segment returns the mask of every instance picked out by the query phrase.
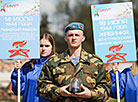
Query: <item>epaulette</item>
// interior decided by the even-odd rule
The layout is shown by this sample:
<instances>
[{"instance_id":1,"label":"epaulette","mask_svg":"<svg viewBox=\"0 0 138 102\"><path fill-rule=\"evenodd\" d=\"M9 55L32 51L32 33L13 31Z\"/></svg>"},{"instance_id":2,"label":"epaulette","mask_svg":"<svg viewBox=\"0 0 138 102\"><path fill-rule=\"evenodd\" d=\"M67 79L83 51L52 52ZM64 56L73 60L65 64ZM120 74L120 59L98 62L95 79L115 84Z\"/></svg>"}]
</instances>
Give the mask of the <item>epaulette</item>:
<instances>
[{"instance_id":1,"label":"epaulette","mask_svg":"<svg viewBox=\"0 0 138 102\"><path fill-rule=\"evenodd\" d=\"M57 61L61 58L61 54L57 53L55 54L50 56L48 60L47 59L47 63L48 61L52 61L56 62Z\"/></svg>"},{"instance_id":2,"label":"epaulette","mask_svg":"<svg viewBox=\"0 0 138 102\"><path fill-rule=\"evenodd\" d=\"M97 58L102 62L104 61L98 56L94 54L92 54L92 56Z\"/></svg>"},{"instance_id":3,"label":"epaulette","mask_svg":"<svg viewBox=\"0 0 138 102\"><path fill-rule=\"evenodd\" d=\"M61 53L56 56L59 58L62 56L62 53Z\"/></svg>"},{"instance_id":4,"label":"epaulette","mask_svg":"<svg viewBox=\"0 0 138 102\"><path fill-rule=\"evenodd\" d=\"M64 58L65 56L65 52L61 52L63 53L59 53L57 56L57 58Z\"/></svg>"},{"instance_id":5,"label":"epaulette","mask_svg":"<svg viewBox=\"0 0 138 102\"><path fill-rule=\"evenodd\" d=\"M58 54L57 53L52 55L48 58L47 62L56 57Z\"/></svg>"}]
</instances>

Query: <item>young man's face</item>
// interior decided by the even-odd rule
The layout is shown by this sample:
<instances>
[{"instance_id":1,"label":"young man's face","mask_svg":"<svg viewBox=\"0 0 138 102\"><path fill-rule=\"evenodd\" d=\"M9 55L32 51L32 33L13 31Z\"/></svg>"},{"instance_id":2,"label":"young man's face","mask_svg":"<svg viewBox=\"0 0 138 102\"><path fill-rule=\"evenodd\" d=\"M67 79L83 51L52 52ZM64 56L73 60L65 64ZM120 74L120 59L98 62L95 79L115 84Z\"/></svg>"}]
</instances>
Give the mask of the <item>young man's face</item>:
<instances>
[{"instance_id":1,"label":"young man's face","mask_svg":"<svg viewBox=\"0 0 138 102\"><path fill-rule=\"evenodd\" d=\"M79 30L70 30L66 33L68 34L64 37L66 38L64 38L70 48L71 47L76 48L80 46L85 39L85 36L83 36L83 31Z\"/></svg>"}]
</instances>

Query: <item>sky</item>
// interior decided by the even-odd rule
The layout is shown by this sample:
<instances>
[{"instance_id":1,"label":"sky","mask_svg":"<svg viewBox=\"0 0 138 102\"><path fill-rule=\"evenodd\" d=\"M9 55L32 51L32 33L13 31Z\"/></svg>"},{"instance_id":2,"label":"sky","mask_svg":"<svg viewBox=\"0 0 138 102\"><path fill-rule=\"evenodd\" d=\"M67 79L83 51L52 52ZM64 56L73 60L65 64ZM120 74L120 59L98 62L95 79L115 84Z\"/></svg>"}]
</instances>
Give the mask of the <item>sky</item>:
<instances>
[{"instance_id":1,"label":"sky","mask_svg":"<svg viewBox=\"0 0 138 102\"><path fill-rule=\"evenodd\" d=\"M67 21L67 17L64 15L62 15L66 17L58 17L58 15L55 15L56 11L56 6L59 0L40 0L40 14L42 15L44 13L48 14L48 21L52 24L49 24L49 28L52 33L57 33L61 35L63 35L64 34L62 29L65 24ZM72 8L74 7L76 2L74 0L70 0L69 7Z\"/></svg>"},{"instance_id":2,"label":"sky","mask_svg":"<svg viewBox=\"0 0 138 102\"><path fill-rule=\"evenodd\" d=\"M57 31L57 28L58 27L59 30L60 29L59 26L58 26L57 26L56 21L57 23L57 19L56 19L54 14L56 11L56 7L57 1L55 0L40 0L40 14L43 15L41 14L46 13L48 16L48 21L50 22L49 27L50 31L53 33L57 32L58 33L62 35L64 33L60 30Z\"/></svg>"},{"instance_id":3,"label":"sky","mask_svg":"<svg viewBox=\"0 0 138 102\"><path fill-rule=\"evenodd\" d=\"M67 21L67 17L66 16L64 17L59 18L56 14L55 16L56 10L56 6L59 0L40 0L40 14L46 13L47 15L48 13L48 21L52 24L49 24L49 28L52 33L53 33L57 32L58 34L63 35L63 33L62 29L65 24L66 26ZM70 4L69 2L69 7L72 8L76 5L76 1L75 3L76 0L69 0ZM94 0L93 3L95 3L99 0ZM128 0L123 0L126 1L130 1ZM117 0L113 0L115 1Z\"/></svg>"},{"instance_id":4,"label":"sky","mask_svg":"<svg viewBox=\"0 0 138 102\"><path fill-rule=\"evenodd\" d=\"M40 12L41 14L45 13L49 15L50 17L48 18L51 18L56 10L56 6L57 2L53 0L40 0Z\"/></svg>"}]
</instances>

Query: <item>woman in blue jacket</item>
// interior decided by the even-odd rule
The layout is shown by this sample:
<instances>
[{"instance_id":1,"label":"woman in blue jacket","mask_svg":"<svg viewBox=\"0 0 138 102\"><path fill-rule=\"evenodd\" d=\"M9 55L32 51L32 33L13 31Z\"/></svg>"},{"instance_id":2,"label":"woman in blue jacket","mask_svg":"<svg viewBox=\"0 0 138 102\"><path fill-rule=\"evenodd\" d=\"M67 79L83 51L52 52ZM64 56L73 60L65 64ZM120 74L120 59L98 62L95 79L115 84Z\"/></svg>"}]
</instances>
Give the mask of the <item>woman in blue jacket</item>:
<instances>
[{"instance_id":1,"label":"woman in blue jacket","mask_svg":"<svg viewBox=\"0 0 138 102\"><path fill-rule=\"evenodd\" d=\"M119 71L119 88L120 98L123 99L121 98L125 97L125 101L123 102L138 102L138 65L137 67L138 63L138 62L132 62L132 66L124 69L121 73ZM112 81L112 87L110 95L113 98L117 98L116 82L116 77L115 72L118 71L118 67L116 66L114 66L112 71L110 73ZM123 64L122 62L121 64Z\"/></svg>"},{"instance_id":2,"label":"woman in blue jacket","mask_svg":"<svg viewBox=\"0 0 138 102\"><path fill-rule=\"evenodd\" d=\"M40 36L40 59L33 59L26 63L22 66L22 62L21 60L17 60L15 64L15 68L13 72L12 73L11 77L12 85L12 89L15 95L16 94L17 96L17 89L18 85L17 78L18 74L17 76L17 69L21 69L20 76L21 76L20 81L20 91L22 96L23 94L23 102L48 102L47 100L40 96L37 92L37 80L40 74L42 67L46 61L47 61L49 57L55 53L55 42L53 38L50 34L44 34Z\"/></svg>"}]
</instances>

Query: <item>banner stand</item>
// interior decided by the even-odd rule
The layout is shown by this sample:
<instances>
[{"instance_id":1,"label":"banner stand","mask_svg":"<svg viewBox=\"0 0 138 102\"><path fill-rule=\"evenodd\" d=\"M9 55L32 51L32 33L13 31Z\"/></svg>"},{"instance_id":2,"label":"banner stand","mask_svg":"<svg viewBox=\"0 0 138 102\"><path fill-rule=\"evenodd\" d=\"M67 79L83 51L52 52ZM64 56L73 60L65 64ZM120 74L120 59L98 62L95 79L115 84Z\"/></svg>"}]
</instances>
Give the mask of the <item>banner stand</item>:
<instances>
[{"instance_id":1,"label":"banner stand","mask_svg":"<svg viewBox=\"0 0 138 102\"><path fill-rule=\"evenodd\" d=\"M118 72L117 70L116 75L116 80L117 92L117 102L120 102L120 98L119 87L119 82L118 78L119 80Z\"/></svg>"},{"instance_id":2,"label":"banner stand","mask_svg":"<svg viewBox=\"0 0 138 102\"><path fill-rule=\"evenodd\" d=\"M20 69L18 69L18 102L20 102Z\"/></svg>"}]
</instances>

